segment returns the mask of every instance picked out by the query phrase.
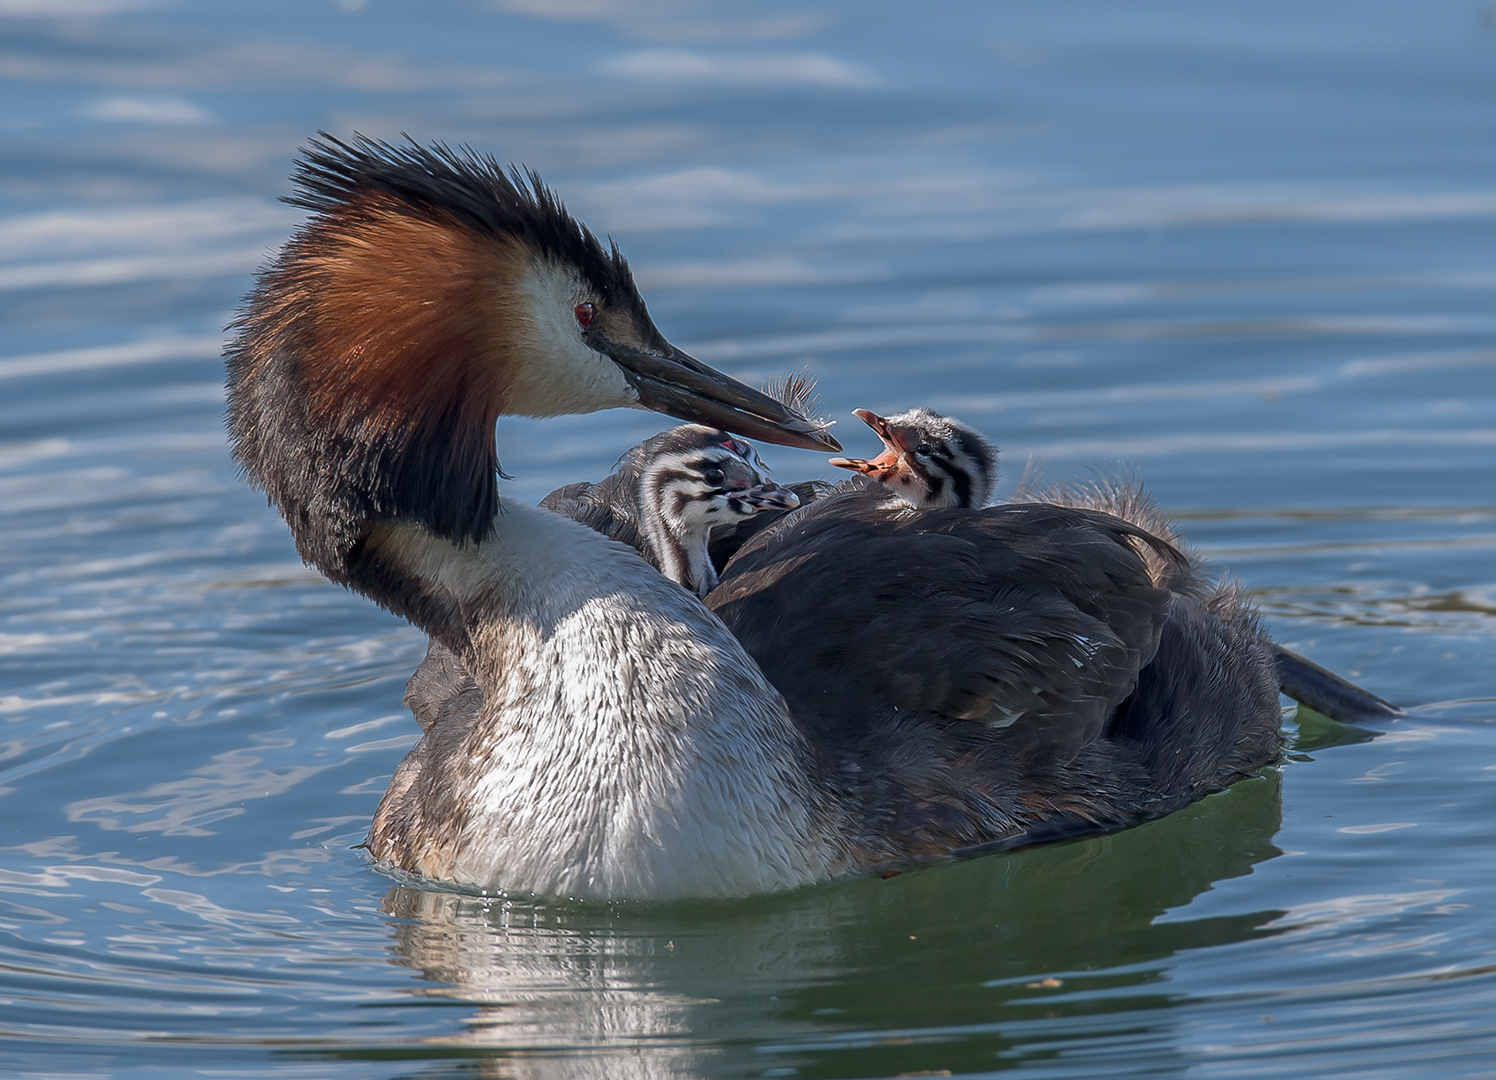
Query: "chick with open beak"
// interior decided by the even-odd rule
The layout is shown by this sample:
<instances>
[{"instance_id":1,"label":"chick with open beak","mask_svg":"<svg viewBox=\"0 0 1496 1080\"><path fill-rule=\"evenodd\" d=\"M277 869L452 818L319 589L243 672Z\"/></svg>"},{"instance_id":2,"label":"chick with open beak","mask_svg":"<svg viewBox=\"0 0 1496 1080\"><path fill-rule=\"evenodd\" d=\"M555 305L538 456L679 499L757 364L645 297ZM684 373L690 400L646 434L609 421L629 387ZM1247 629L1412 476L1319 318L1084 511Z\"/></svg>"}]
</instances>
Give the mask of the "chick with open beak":
<instances>
[{"instance_id":1,"label":"chick with open beak","mask_svg":"<svg viewBox=\"0 0 1496 1080\"><path fill-rule=\"evenodd\" d=\"M856 409L853 414L873 428L885 449L874 459L831 458L829 464L867 475L885 486L914 508L964 507L973 508L987 505L997 478L997 454L995 448L973 428L953 419L919 407L886 419L866 409Z\"/></svg>"}]
</instances>

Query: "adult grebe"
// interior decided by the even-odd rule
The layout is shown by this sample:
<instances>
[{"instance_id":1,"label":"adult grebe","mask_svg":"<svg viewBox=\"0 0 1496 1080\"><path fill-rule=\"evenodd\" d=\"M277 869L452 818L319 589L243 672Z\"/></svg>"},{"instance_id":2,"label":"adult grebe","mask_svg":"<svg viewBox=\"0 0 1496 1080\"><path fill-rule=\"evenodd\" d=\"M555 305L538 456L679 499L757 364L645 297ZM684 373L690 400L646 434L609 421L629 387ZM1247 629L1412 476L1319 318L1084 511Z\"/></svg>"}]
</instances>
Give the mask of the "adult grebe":
<instances>
[{"instance_id":1,"label":"adult grebe","mask_svg":"<svg viewBox=\"0 0 1496 1080\"><path fill-rule=\"evenodd\" d=\"M780 403L714 372L669 345L652 324L621 256L606 250L538 183L470 153L326 138L303 157L295 202L314 212L260 276L226 352L231 451L287 520L301 555L328 576L411 620L457 658L472 685L430 687L436 698L415 702L426 731L400 765L376 812L368 843L375 858L408 871L488 888L610 898L738 895L791 887L912 858L1124 826L1166 813L1275 759L1280 737L1270 644L1240 605L1210 603L1154 582L1139 550L1170 560L1171 546L1134 525L1094 511L1045 505L889 513L868 508L869 493L829 496L748 542L709 601L736 633L629 549L563 517L498 496L493 424L498 414L548 415L630 405L793 446L841 448ZM864 680L851 686L841 662L855 653Z\"/></svg>"}]
</instances>

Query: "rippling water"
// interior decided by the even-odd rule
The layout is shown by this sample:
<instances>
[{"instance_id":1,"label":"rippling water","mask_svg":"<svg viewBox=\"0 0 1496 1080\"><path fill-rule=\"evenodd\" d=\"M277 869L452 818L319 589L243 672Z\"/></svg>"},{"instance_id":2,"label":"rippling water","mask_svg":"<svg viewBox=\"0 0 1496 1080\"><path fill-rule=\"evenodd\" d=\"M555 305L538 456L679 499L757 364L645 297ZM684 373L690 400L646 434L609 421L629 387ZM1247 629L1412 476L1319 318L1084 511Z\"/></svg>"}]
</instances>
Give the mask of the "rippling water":
<instances>
[{"instance_id":1,"label":"rippling water","mask_svg":"<svg viewBox=\"0 0 1496 1080\"><path fill-rule=\"evenodd\" d=\"M1186 4L745 5L619 0L215 5L122 0L0 0L0 999L0 1072L20 1076L860 1076L1024 1070L1048 1076L1496 1076L1496 570L1496 170L1496 15L1473 3ZM1304 717L1283 765L1165 820L1120 835L731 905L585 905L422 892L384 878L351 849L415 729L399 696L424 647L419 634L301 567L280 520L237 480L221 435L221 332L256 266L299 219L276 201L297 144L315 129L462 141L538 167L581 217L622 244L667 335L749 381L808 367L832 412L929 404L975 422L1002 446L1007 491L1033 461L1054 478L1135 469L1209 557L1249 584L1277 637L1413 710L1378 736ZM616 413L499 428L510 493L533 499L562 482L602 475L658 418ZM822 472L814 455L774 450L781 478Z\"/></svg>"}]
</instances>

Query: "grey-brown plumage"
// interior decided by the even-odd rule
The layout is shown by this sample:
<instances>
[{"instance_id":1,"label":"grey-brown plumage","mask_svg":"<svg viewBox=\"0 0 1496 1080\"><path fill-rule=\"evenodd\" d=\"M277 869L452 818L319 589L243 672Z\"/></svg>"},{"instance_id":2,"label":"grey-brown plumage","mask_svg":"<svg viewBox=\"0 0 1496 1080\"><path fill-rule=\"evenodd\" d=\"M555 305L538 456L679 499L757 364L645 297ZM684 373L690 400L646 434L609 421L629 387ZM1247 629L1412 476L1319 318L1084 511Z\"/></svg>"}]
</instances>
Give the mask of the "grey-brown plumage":
<instances>
[{"instance_id":1,"label":"grey-brown plumage","mask_svg":"<svg viewBox=\"0 0 1496 1080\"><path fill-rule=\"evenodd\" d=\"M1152 583L1128 540L1170 548L1115 518L1043 505L999 507L985 513L950 510L890 515L876 492L832 495L739 551L711 603L779 686L804 685L866 709L872 702L1000 727L1022 722L1028 737L1060 748L1083 745L1099 735L1107 717L1133 689L1138 672L1155 654L1170 594Z\"/></svg>"},{"instance_id":2,"label":"grey-brown plumage","mask_svg":"<svg viewBox=\"0 0 1496 1080\"><path fill-rule=\"evenodd\" d=\"M979 432L957 420L920 407L885 419L865 409L853 411L876 432L885 449L876 459L833 458L831 464L856 471L884 486L901 500L919 509L986 506L997 479L997 451ZM1023 481L1012 502L1038 502L1103 512L1126 521L1174 547L1184 558L1166 557L1156 545L1133 543L1155 582L1175 592L1214 603L1219 609L1240 604L1233 587L1220 585L1204 570L1196 556L1181 544L1172 524L1136 479L1107 476L1090 482L1053 484L1038 492ZM1395 706L1275 643L1272 654L1281 692L1293 699L1347 724L1398 716Z\"/></svg>"},{"instance_id":3,"label":"grey-brown plumage","mask_svg":"<svg viewBox=\"0 0 1496 1080\"><path fill-rule=\"evenodd\" d=\"M1112 476L1081 483L1056 483L1039 490L1022 485L1014 497L1039 500L1065 506L1097 510L1119 517L1178 547L1187 556L1181 561L1163 560L1148 550L1141 551L1154 579L1183 594L1207 601L1219 610L1248 603L1233 584L1217 582L1206 572L1200 561L1179 539L1173 524L1135 478ZM1402 715L1402 710L1357 685L1276 643L1272 644L1272 660L1279 688L1282 694L1341 723L1354 724L1390 719Z\"/></svg>"},{"instance_id":4,"label":"grey-brown plumage","mask_svg":"<svg viewBox=\"0 0 1496 1080\"><path fill-rule=\"evenodd\" d=\"M1016 843L1129 824L1171 811L1274 760L1279 746L1277 693L1270 642L1234 595L1197 599L1155 581L1137 550L1149 549L1168 562L1183 559L1170 544L1125 521L1093 511L1040 504L891 512L881 490L839 492L791 515L744 545L707 600L789 702L797 723L810 734L826 770L879 826L898 857L912 857L970 845Z\"/></svg>"}]
</instances>

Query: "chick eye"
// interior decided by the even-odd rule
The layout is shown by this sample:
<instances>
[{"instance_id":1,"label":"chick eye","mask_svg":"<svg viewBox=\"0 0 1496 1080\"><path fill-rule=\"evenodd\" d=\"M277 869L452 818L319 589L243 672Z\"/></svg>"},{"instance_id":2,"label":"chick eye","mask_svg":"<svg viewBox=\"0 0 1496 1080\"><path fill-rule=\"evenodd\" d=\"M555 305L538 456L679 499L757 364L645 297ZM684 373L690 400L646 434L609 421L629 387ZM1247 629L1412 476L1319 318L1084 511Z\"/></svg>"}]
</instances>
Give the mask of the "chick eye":
<instances>
[{"instance_id":1,"label":"chick eye","mask_svg":"<svg viewBox=\"0 0 1496 1080\"><path fill-rule=\"evenodd\" d=\"M721 486L725 481L725 474L722 469L714 468L709 468L703 474L703 479L708 485L715 486Z\"/></svg>"},{"instance_id":2,"label":"chick eye","mask_svg":"<svg viewBox=\"0 0 1496 1080\"><path fill-rule=\"evenodd\" d=\"M579 325L584 329L589 327L596 317L596 306L590 302L579 304L574 308L574 315Z\"/></svg>"},{"instance_id":3,"label":"chick eye","mask_svg":"<svg viewBox=\"0 0 1496 1080\"><path fill-rule=\"evenodd\" d=\"M916 454L923 456L928 456L933 453L933 449L932 445L926 442L921 442L916 449Z\"/></svg>"}]
</instances>

